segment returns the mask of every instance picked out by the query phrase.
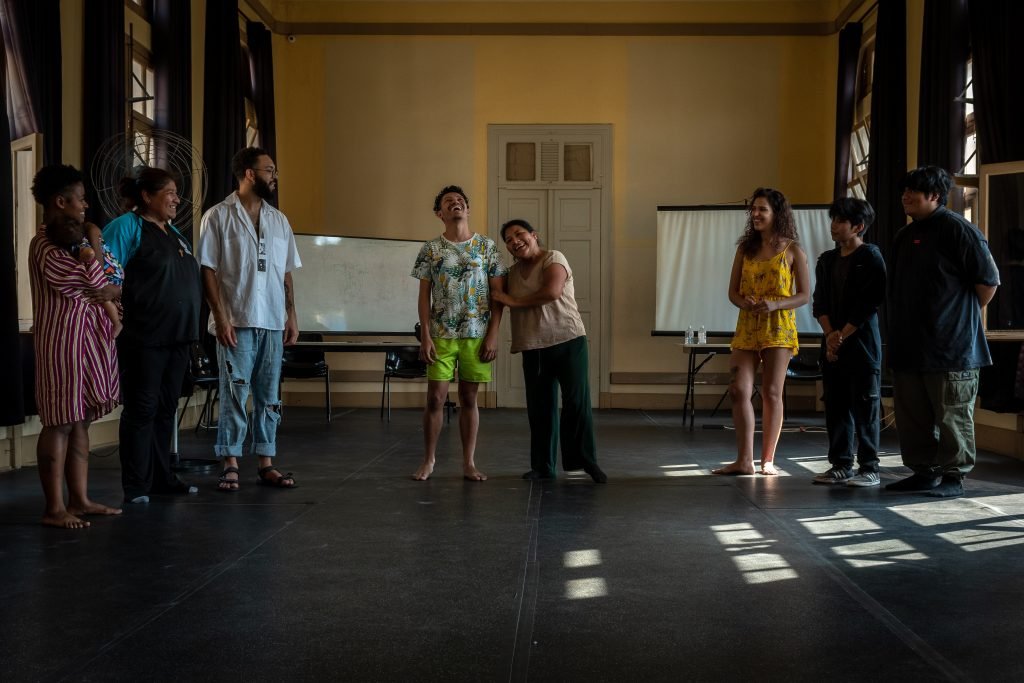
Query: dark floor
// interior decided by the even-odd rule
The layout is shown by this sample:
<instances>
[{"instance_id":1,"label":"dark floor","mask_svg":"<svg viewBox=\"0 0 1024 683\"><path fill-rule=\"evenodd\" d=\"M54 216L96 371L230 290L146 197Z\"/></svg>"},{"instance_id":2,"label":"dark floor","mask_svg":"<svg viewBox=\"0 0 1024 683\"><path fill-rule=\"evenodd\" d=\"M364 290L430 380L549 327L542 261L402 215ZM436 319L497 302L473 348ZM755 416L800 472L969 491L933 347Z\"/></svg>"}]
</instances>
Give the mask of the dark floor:
<instances>
[{"instance_id":1,"label":"dark floor","mask_svg":"<svg viewBox=\"0 0 1024 683\"><path fill-rule=\"evenodd\" d=\"M576 474L545 483L524 482L528 431L523 410L484 411L477 462L491 480L473 484L461 479L456 424L444 429L436 475L427 483L410 480L422 452L418 411L398 410L388 425L373 410L341 411L328 427L317 409L287 411L279 436L282 468L294 471L301 488L283 492L256 485L254 461L243 461L243 488L237 495L214 492L215 475L192 476L201 493L131 508L120 518L94 519L90 530L68 532L38 525L42 502L35 468L0 475L0 681L815 681L1024 681L1024 657L1019 637L1024 605L1024 463L983 453L964 499L941 501L915 495L811 486L811 475L826 468L821 430L786 432L779 448L780 477L714 478L707 470L732 458L732 432L722 430L683 431L679 412L601 411L597 416L600 461L612 480L604 487ZM120 500L116 455L93 466L92 491L101 502ZM210 453L213 435L194 436L183 434L183 455ZM890 434L883 484L904 472Z\"/></svg>"}]
</instances>

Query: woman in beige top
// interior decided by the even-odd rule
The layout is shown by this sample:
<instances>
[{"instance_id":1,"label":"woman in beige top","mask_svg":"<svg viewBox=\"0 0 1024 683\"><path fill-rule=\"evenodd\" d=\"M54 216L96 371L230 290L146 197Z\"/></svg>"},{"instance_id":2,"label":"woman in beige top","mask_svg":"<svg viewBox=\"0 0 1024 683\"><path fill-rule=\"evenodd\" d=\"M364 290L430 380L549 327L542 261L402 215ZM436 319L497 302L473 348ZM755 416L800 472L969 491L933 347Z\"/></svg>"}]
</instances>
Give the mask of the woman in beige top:
<instances>
[{"instance_id":1,"label":"woman in beige top","mask_svg":"<svg viewBox=\"0 0 1024 683\"><path fill-rule=\"evenodd\" d=\"M528 414L531 431L531 470L523 475L523 479L550 479L555 477L558 444L561 442L563 470L568 471L583 469L598 483L606 483L607 477L597 464L589 386L588 345L584 326L575 301L572 271L563 254L542 247L533 227L526 220L514 219L502 225L501 236L515 262L508 272L506 292L492 291L492 299L511 308L512 353L522 352ZM558 411L558 390L561 386L562 408L560 419Z\"/></svg>"}]
</instances>

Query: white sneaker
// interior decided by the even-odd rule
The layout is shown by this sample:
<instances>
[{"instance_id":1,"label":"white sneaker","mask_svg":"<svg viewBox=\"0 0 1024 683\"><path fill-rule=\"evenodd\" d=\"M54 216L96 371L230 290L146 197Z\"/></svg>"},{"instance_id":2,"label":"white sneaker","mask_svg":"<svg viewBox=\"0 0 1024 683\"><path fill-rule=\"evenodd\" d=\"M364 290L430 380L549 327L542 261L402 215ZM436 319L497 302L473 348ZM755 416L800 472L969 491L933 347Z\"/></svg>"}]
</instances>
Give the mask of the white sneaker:
<instances>
[{"instance_id":1,"label":"white sneaker","mask_svg":"<svg viewBox=\"0 0 1024 683\"><path fill-rule=\"evenodd\" d=\"M846 486L859 487L872 487L880 485L880 478L878 472L865 472L856 475L846 481Z\"/></svg>"}]
</instances>

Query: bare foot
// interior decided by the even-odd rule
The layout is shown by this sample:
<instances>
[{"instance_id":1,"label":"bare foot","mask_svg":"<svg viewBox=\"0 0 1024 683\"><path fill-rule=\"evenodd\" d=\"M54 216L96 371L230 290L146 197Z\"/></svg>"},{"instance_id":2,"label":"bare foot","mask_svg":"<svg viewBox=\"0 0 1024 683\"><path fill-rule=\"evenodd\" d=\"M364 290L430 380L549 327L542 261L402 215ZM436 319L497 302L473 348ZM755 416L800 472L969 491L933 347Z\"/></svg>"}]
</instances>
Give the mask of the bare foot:
<instances>
[{"instance_id":1,"label":"bare foot","mask_svg":"<svg viewBox=\"0 0 1024 683\"><path fill-rule=\"evenodd\" d=\"M716 475L750 475L754 474L754 469L752 463L748 465L737 462L733 462L726 466L714 469L711 472Z\"/></svg>"},{"instance_id":2,"label":"bare foot","mask_svg":"<svg viewBox=\"0 0 1024 683\"><path fill-rule=\"evenodd\" d=\"M123 513L122 509L109 507L89 500L82 504L69 504L67 509L69 514L76 515L119 515Z\"/></svg>"},{"instance_id":3,"label":"bare foot","mask_svg":"<svg viewBox=\"0 0 1024 683\"><path fill-rule=\"evenodd\" d=\"M77 517L65 510L61 512L52 514L44 514L42 520L42 524L61 528L74 529L88 528L90 523Z\"/></svg>"},{"instance_id":4,"label":"bare foot","mask_svg":"<svg viewBox=\"0 0 1024 683\"><path fill-rule=\"evenodd\" d=\"M434 461L428 461L421 464L421 465L412 476L413 479L419 481L424 481L428 480L432 473L434 468Z\"/></svg>"},{"instance_id":5,"label":"bare foot","mask_svg":"<svg viewBox=\"0 0 1024 683\"><path fill-rule=\"evenodd\" d=\"M766 476L777 476L779 473L775 467L773 461L762 462L760 473Z\"/></svg>"},{"instance_id":6,"label":"bare foot","mask_svg":"<svg viewBox=\"0 0 1024 683\"><path fill-rule=\"evenodd\" d=\"M464 479L471 481L487 481L487 476L472 466L468 468L464 468Z\"/></svg>"}]
</instances>

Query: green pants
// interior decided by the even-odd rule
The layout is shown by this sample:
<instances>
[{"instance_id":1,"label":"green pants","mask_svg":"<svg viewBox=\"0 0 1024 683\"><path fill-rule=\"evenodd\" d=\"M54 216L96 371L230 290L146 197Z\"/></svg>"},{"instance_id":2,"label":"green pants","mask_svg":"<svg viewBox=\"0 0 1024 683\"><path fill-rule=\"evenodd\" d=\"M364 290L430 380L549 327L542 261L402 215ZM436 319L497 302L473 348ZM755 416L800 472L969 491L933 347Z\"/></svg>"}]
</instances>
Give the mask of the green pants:
<instances>
[{"instance_id":1,"label":"green pants","mask_svg":"<svg viewBox=\"0 0 1024 683\"><path fill-rule=\"evenodd\" d=\"M588 345L586 335L551 347L523 352L523 366L529 422L531 431L531 470L554 477L559 441L562 449L562 466L565 471L584 469L597 464L589 383ZM560 418L558 408L559 386L561 387L562 407Z\"/></svg>"},{"instance_id":2,"label":"green pants","mask_svg":"<svg viewBox=\"0 0 1024 683\"><path fill-rule=\"evenodd\" d=\"M916 473L929 476L958 472L964 476L973 468L976 458L974 426L974 406L978 388L979 370L936 372L894 372L894 403L896 422L903 462Z\"/></svg>"}]
</instances>

